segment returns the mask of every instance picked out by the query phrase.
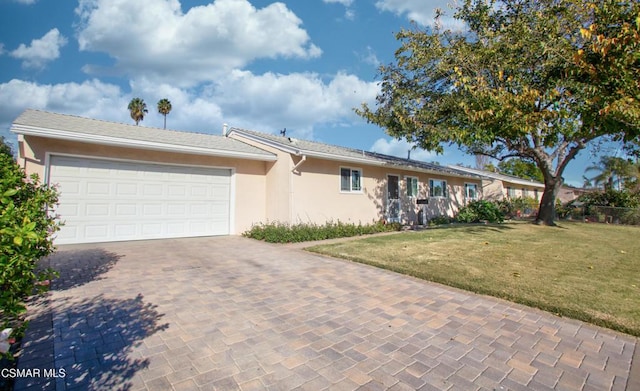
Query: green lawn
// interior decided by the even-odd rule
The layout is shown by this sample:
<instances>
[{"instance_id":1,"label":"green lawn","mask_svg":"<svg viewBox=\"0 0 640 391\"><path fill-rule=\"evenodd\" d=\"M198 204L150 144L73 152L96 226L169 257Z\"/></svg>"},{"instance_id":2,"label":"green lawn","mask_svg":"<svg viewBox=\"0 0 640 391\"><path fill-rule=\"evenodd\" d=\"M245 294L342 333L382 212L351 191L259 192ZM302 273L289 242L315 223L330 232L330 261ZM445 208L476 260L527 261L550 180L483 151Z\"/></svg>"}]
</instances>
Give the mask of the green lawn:
<instances>
[{"instance_id":1,"label":"green lawn","mask_svg":"<svg viewBox=\"0 0 640 391\"><path fill-rule=\"evenodd\" d=\"M360 262L479 293L491 295L635 335L640 337L640 227L562 222L558 227L548 227L519 222L496 225L453 225L416 232L407 232L334 244L311 247L310 251Z\"/></svg>"}]
</instances>

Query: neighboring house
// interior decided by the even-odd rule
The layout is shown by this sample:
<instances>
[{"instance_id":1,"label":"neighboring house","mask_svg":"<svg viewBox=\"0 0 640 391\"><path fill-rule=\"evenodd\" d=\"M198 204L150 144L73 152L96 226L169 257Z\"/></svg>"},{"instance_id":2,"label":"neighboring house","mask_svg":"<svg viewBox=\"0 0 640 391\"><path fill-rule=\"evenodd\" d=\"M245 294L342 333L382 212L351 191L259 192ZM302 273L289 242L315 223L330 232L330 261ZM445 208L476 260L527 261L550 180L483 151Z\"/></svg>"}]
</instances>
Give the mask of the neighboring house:
<instances>
[{"instance_id":1,"label":"neighboring house","mask_svg":"<svg viewBox=\"0 0 640 391\"><path fill-rule=\"evenodd\" d=\"M11 130L18 135L18 160L28 174L37 173L44 182L59 186L60 200L55 210L65 223L56 239L56 244L237 234L257 223L269 221L322 223L337 220L364 224L382 220L417 224L435 216L452 215L465 203L482 195L480 176L449 167L320 143L225 127L222 135L181 132L123 124L27 109L13 122Z\"/></svg>"},{"instance_id":2,"label":"neighboring house","mask_svg":"<svg viewBox=\"0 0 640 391\"><path fill-rule=\"evenodd\" d=\"M524 179L517 177L489 171L476 169L460 166L450 166L450 167L470 174L474 174L482 177L482 190L483 198L490 201L507 199L524 198L532 198L540 202L545 187L544 183L536 181Z\"/></svg>"},{"instance_id":3,"label":"neighboring house","mask_svg":"<svg viewBox=\"0 0 640 391\"><path fill-rule=\"evenodd\" d=\"M595 191L594 189L588 189L573 187L574 186L563 185L558 194L558 198L562 204L568 203L574 200L580 196L584 194L591 193Z\"/></svg>"}]
</instances>

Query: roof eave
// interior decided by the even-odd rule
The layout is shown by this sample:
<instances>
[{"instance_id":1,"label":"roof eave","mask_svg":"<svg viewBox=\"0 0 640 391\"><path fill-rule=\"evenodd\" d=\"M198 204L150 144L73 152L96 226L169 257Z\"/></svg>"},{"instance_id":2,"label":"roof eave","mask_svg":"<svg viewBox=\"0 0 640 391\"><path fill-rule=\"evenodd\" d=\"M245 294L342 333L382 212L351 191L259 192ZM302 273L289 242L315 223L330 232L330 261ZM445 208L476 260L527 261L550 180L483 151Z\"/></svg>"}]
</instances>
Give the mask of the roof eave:
<instances>
[{"instance_id":1,"label":"roof eave","mask_svg":"<svg viewBox=\"0 0 640 391\"><path fill-rule=\"evenodd\" d=\"M407 165L397 165L383 160L370 158L366 156L363 150L363 157L348 156L337 154L327 153L304 149L292 147L265 137L244 131L237 128L231 128L227 134L230 136L235 133L250 140L264 144L287 153L294 154L298 156L303 155L310 157L347 163L359 164L383 167L393 167L416 172L420 172L437 175L442 175L459 178L480 180L480 178L472 176L473 174L466 175L414 167Z\"/></svg>"},{"instance_id":2,"label":"roof eave","mask_svg":"<svg viewBox=\"0 0 640 391\"><path fill-rule=\"evenodd\" d=\"M14 123L9 130L14 133L27 136L34 136L69 141L84 142L110 146L127 147L167 152L175 152L198 155L222 157L233 157L251 160L268 161L274 161L278 158L274 155L267 155L225 150L198 147L167 143L154 142L117 137L103 136L52 129L29 126Z\"/></svg>"},{"instance_id":3,"label":"roof eave","mask_svg":"<svg viewBox=\"0 0 640 391\"><path fill-rule=\"evenodd\" d=\"M307 150L299 150L301 154L312 157L342 162L368 165L373 166L395 168L410 171L445 176L462 178L472 180L480 180L480 177L476 177L469 175L460 174L423 168L408 165L396 164L378 159L374 159L364 156L361 158L353 156L347 156L320 152Z\"/></svg>"},{"instance_id":4,"label":"roof eave","mask_svg":"<svg viewBox=\"0 0 640 391\"><path fill-rule=\"evenodd\" d=\"M297 155L303 154L299 148L290 147L275 141L246 132L236 128L230 128L227 133L227 137L231 137L235 133L242 137L243 137L252 141L260 143L279 150L289 153Z\"/></svg>"}]
</instances>

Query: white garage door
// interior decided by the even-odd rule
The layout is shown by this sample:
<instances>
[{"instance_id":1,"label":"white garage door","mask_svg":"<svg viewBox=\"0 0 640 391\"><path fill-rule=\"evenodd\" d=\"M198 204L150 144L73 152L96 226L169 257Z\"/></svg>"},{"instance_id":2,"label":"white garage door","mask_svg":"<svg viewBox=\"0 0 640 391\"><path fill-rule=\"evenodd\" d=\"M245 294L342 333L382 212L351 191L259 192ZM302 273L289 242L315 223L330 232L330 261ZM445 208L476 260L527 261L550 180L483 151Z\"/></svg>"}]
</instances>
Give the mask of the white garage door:
<instances>
[{"instance_id":1,"label":"white garage door","mask_svg":"<svg viewBox=\"0 0 640 391\"><path fill-rule=\"evenodd\" d=\"M60 203L56 211L64 222L55 242L61 244L202 236L230 234L230 214L231 170L197 167L125 162L61 156L52 156L50 160L49 183L59 185Z\"/></svg>"}]
</instances>

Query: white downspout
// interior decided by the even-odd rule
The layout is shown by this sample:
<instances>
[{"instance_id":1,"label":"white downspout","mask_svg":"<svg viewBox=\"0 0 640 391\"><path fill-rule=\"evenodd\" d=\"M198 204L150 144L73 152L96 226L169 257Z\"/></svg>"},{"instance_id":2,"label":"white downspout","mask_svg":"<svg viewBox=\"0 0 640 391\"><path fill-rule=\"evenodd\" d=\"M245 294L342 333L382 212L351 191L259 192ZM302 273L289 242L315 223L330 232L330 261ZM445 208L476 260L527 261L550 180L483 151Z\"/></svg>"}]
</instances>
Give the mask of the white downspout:
<instances>
[{"instance_id":1,"label":"white downspout","mask_svg":"<svg viewBox=\"0 0 640 391\"><path fill-rule=\"evenodd\" d=\"M294 213L295 209L294 202L294 180L293 176L289 175L289 208L290 206L289 215L289 221L292 225L294 222ZM292 173L295 173L300 166L306 161L306 155L302 155L302 157L300 161L294 165L294 166L291 170Z\"/></svg>"},{"instance_id":2,"label":"white downspout","mask_svg":"<svg viewBox=\"0 0 640 391\"><path fill-rule=\"evenodd\" d=\"M307 157L306 155L302 155L302 157L300 161L293 167L291 171L294 172L296 172L299 167L306 161Z\"/></svg>"}]
</instances>

